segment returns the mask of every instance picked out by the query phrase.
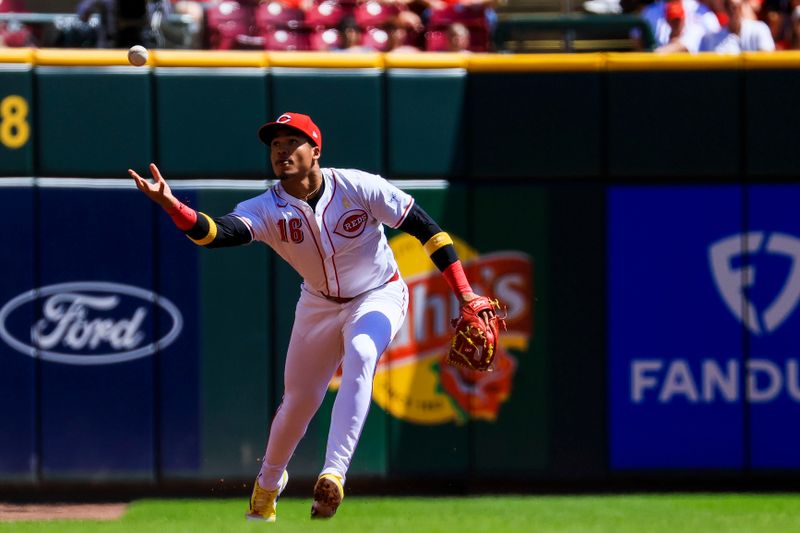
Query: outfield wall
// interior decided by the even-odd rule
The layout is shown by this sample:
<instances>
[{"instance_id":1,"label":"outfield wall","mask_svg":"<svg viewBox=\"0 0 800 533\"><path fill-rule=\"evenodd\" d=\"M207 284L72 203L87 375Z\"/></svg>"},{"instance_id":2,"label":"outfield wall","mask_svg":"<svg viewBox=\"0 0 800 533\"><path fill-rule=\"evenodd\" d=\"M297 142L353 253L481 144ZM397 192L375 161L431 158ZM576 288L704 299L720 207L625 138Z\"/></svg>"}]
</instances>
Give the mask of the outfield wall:
<instances>
[{"instance_id":1,"label":"outfield wall","mask_svg":"<svg viewBox=\"0 0 800 533\"><path fill-rule=\"evenodd\" d=\"M0 294L0 434L14 436L0 441L0 479L29 486L56 481L169 482L251 478L257 470L270 419L281 399L283 361L300 279L264 246L212 251L194 247L124 178L125 170L157 162L184 202L216 215L265 189L266 154L254 134L259 125L282 110L309 111L324 132L324 164L379 171L410 192L453 236L475 286L507 300L510 314L498 371L477 378L440 366L455 309L447 288L419 245L389 231L403 276L410 282L412 307L405 327L377 370L373 407L350 474L361 479L547 482L592 482L633 477L795 475L799 392L795 309L800 296L800 226L795 223L797 151L792 149L797 54L685 58L616 54L556 56L422 56L155 52L149 68L126 67L118 52L0 51L0 204L10 223ZM294 476L314 478L321 465L336 381L290 465Z\"/></svg>"}]
</instances>

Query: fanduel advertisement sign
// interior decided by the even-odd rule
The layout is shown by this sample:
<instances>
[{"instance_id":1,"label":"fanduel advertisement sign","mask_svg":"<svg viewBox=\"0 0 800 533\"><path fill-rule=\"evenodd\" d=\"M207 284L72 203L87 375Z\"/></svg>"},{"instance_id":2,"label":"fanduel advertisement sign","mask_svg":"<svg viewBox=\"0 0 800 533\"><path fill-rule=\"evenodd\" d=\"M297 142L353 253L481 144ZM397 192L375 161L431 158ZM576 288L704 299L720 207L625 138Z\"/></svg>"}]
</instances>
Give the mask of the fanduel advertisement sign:
<instances>
[{"instance_id":1,"label":"fanduel advertisement sign","mask_svg":"<svg viewBox=\"0 0 800 533\"><path fill-rule=\"evenodd\" d=\"M609 196L609 340L610 426L612 465L617 469L778 468L799 467L800 432L795 422L800 414L800 316L800 219L791 215L800 198L799 187L719 187L636 187L611 189Z\"/></svg>"}]
</instances>

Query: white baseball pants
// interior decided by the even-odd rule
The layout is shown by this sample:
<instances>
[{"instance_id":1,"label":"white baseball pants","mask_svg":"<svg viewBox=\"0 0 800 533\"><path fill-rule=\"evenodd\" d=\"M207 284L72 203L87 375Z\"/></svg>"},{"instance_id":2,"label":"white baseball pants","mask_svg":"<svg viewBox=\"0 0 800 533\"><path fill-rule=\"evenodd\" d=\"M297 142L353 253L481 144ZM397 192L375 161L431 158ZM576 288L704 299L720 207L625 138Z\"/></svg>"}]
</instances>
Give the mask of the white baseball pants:
<instances>
[{"instance_id":1,"label":"white baseball pants","mask_svg":"<svg viewBox=\"0 0 800 533\"><path fill-rule=\"evenodd\" d=\"M344 304L339 304L315 295L303 288L296 308L295 319L286 359L283 399L273 419L259 480L261 487L271 490L277 486L281 476L311 420L323 401L329 383L341 362L343 372L340 387L333 406L324 467L321 473L334 473L344 480L366 419L371 401L374 373L378 360L402 325L408 308L408 288L401 278L363 294Z\"/></svg>"}]
</instances>

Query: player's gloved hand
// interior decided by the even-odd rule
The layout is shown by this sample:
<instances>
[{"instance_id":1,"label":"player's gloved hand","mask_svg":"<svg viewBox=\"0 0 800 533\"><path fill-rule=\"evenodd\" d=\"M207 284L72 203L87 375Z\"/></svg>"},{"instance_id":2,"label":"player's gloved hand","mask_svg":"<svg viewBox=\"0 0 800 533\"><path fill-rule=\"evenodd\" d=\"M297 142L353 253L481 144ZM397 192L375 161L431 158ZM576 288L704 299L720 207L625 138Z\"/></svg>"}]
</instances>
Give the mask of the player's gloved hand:
<instances>
[{"instance_id":1,"label":"player's gloved hand","mask_svg":"<svg viewBox=\"0 0 800 533\"><path fill-rule=\"evenodd\" d=\"M494 307L486 308L479 312L479 316L483 319L487 327L488 327L490 323L490 319L495 316ZM477 298L481 298L479 295L472 292L467 292L460 295L461 304L462 306Z\"/></svg>"},{"instance_id":2,"label":"player's gloved hand","mask_svg":"<svg viewBox=\"0 0 800 533\"><path fill-rule=\"evenodd\" d=\"M489 371L496 354L500 325L505 329L505 319L497 315L495 310L500 308L499 302L484 296L479 296L473 293L462 294L462 304L460 310L460 317L451 321L456 330L452 339L446 360L448 364L474 370Z\"/></svg>"}]
</instances>

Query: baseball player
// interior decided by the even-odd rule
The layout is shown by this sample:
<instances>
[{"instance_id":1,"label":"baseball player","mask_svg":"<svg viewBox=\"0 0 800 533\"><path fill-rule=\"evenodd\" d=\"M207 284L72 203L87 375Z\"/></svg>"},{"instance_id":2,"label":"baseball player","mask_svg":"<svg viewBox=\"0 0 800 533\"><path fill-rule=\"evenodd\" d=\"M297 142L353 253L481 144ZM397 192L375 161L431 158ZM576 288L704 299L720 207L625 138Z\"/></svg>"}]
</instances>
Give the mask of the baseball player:
<instances>
[{"instance_id":1,"label":"baseball player","mask_svg":"<svg viewBox=\"0 0 800 533\"><path fill-rule=\"evenodd\" d=\"M330 518L343 500L346 475L366 418L371 399L373 376L379 358L400 328L408 309L408 290L384 234L383 225L398 228L418 238L463 304L479 297L471 289L450 237L405 193L381 177L357 170L321 168L322 133L308 115L288 112L259 128L258 136L269 148L271 165L279 181L267 191L236 206L231 214L213 218L178 201L154 164L149 165L154 183L129 170L139 190L164 208L174 222L195 244L209 248L234 246L263 241L289 263L303 278L285 365L283 399L273 419L261 468L254 484L247 519L275 522L277 499L288 483L287 464L324 397L330 381L341 363L342 379L333 407L324 466L314 488L311 518ZM494 312L486 310L481 317L488 323Z\"/></svg>"}]
</instances>

